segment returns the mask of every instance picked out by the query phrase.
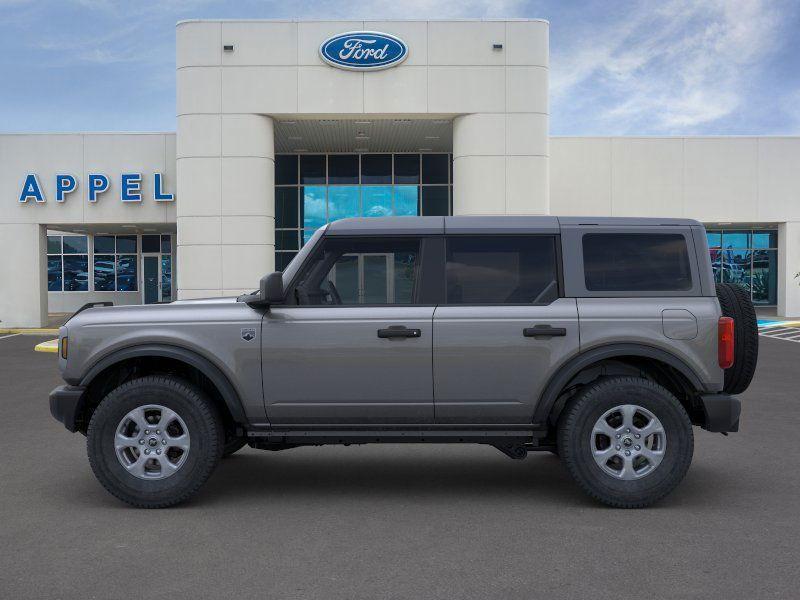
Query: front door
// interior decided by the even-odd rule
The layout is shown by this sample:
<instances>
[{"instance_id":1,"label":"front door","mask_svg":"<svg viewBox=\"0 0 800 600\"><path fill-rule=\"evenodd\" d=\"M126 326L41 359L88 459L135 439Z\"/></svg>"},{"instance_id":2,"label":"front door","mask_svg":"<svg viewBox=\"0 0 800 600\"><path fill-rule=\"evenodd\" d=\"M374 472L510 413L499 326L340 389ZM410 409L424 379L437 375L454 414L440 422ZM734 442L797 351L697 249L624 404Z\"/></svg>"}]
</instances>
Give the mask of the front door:
<instances>
[{"instance_id":1,"label":"front door","mask_svg":"<svg viewBox=\"0 0 800 600\"><path fill-rule=\"evenodd\" d=\"M413 238L346 238L326 237L306 262L296 282L288 292L291 304L271 307L264 317L262 332L262 367L266 410L270 422L277 424L391 424L433 423L432 336L433 305L421 305L419 299L421 240Z\"/></svg>"},{"instance_id":2,"label":"front door","mask_svg":"<svg viewBox=\"0 0 800 600\"><path fill-rule=\"evenodd\" d=\"M553 368L579 349L577 306L575 298L559 298L556 244L556 236L476 236L460 235L446 238L446 303L437 308L434 317L434 369L436 422L441 423L505 424L530 423L539 397Z\"/></svg>"}]
</instances>

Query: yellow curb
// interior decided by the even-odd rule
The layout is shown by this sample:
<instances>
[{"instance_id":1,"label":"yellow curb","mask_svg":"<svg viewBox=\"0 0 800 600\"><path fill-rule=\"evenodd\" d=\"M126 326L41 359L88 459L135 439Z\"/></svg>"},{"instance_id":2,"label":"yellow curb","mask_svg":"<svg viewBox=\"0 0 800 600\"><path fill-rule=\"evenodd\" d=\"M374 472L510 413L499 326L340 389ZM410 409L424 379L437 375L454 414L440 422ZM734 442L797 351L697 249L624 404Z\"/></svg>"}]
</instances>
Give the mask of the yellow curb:
<instances>
[{"instance_id":1,"label":"yellow curb","mask_svg":"<svg viewBox=\"0 0 800 600\"><path fill-rule=\"evenodd\" d=\"M46 328L10 328L6 329L0 328L0 335L15 334L45 335L58 335L60 329Z\"/></svg>"},{"instance_id":2,"label":"yellow curb","mask_svg":"<svg viewBox=\"0 0 800 600\"><path fill-rule=\"evenodd\" d=\"M54 353L58 353L58 339L54 339L37 344L33 349L38 352Z\"/></svg>"}]
</instances>

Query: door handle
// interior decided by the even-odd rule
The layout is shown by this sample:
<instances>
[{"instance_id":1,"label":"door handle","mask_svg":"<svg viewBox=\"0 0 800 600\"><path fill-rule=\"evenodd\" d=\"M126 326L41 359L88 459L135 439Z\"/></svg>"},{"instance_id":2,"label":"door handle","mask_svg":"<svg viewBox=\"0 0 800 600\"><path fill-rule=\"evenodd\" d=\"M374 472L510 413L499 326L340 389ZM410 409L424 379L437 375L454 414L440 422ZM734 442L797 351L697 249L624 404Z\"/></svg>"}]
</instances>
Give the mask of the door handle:
<instances>
[{"instance_id":1,"label":"door handle","mask_svg":"<svg viewBox=\"0 0 800 600\"><path fill-rule=\"evenodd\" d=\"M560 327L553 327L549 325L538 325L534 327L525 328L522 334L526 337L533 337L537 338L542 337L561 337L566 336L566 328Z\"/></svg>"},{"instance_id":2,"label":"door handle","mask_svg":"<svg viewBox=\"0 0 800 600\"><path fill-rule=\"evenodd\" d=\"M376 330L378 338L392 339L393 338L419 338L421 335L421 329L411 329L404 326L390 326L389 328Z\"/></svg>"}]
</instances>

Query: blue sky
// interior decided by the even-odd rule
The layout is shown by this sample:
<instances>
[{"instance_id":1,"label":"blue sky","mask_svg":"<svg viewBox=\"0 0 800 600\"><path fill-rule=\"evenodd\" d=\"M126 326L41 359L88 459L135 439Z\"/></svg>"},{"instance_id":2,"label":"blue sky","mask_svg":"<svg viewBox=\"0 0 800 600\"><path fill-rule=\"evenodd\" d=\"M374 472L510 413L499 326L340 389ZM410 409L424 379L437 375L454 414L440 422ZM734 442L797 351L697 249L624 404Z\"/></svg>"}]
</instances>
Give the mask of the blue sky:
<instances>
[{"instance_id":1,"label":"blue sky","mask_svg":"<svg viewBox=\"0 0 800 600\"><path fill-rule=\"evenodd\" d=\"M175 129L174 24L188 18L421 18L538 17L551 21L551 133L555 135L621 135L800 134L800 3L796 0L608 1L446 0L371 0L367 2L285 0L281 1L75 0L46 1L0 0L0 131L171 131Z\"/></svg>"}]
</instances>

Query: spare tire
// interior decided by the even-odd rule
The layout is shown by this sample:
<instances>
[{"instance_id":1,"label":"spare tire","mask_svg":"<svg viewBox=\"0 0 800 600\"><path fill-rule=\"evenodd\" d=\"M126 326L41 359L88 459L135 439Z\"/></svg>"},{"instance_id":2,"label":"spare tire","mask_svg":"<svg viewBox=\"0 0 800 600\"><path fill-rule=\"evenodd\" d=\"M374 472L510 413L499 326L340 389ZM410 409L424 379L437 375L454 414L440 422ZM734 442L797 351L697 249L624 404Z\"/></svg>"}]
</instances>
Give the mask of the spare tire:
<instances>
[{"instance_id":1,"label":"spare tire","mask_svg":"<svg viewBox=\"0 0 800 600\"><path fill-rule=\"evenodd\" d=\"M758 334L757 317L748 291L739 285L727 283L716 284L716 293L719 301L723 316L730 317L734 320L734 364L724 372L724 391L730 394L738 394L744 392L748 387L755 372L758 355Z\"/></svg>"}]
</instances>

